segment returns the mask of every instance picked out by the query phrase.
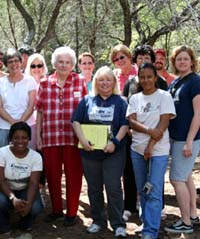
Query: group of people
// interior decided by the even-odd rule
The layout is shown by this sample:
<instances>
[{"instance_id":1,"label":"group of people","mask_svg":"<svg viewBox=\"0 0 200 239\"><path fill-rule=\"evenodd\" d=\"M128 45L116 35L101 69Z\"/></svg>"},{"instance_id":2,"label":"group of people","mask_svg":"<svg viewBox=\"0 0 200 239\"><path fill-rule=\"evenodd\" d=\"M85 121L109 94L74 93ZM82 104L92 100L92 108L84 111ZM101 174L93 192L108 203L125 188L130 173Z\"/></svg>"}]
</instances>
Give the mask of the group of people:
<instances>
[{"instance_id":1,"label":"group of people","mask_svg":"<svg viewBox=\"0 0 200 239\"><path fill-rule=\"evenodd\" d=\"M64 226L73 226L77 221L77 214L83 173L87 182L92 222L87 229L87 233L97 233L107 227L107 216L116 238L126 238L126 223L132 213L139 212L142 225L141 229L142 239L158 239L162 210L164 206L164 177L170 156L170 180L174 188L181 214L180 220L174 224L165 227L166 232L179 233L193 233L193 224L200 223L196 208L196 191L192 178L192 169L200 148L200 76L196 73L198 64L194 51L189 46L181 46L174 49L171 58L172 67L175 75L166 72L166 52L162 49L153 50L150 45L137 46L132 54L127 46L120 44L112 48L110 57L115 69L107 66L100 67L93 75L95 67L95 60L92 54L88 52L81 54L78 59L78 66L81 72L77 74L74 69L77 62L74 50L67 46L56 48L51 57L51 62L55 72L49 75L44 57L38 53L33 53L27 58L22 58L22 54L18 51L9 49L0 60L7 68L7 72L0 71L0 208L0 232L8 234L11 230L8 209L15 208L19 214L21 229L30 230L37 214L42 210L43 206L39 191L41 174L44 168L52 205L52 212L44 218L45 222L50 223L62 218ZM82 125L89 125L109 126L107 141L103 149L96 149L94 144L85 136ZM66 190L66 201L63 203L61 181L63 171L65 176ZM105 213L104 200L104 187L106 192L109 212ZM123 176L123 190L120 182ZM77 147L79 143L82 147Z\"/></svg>"}]
</instances>

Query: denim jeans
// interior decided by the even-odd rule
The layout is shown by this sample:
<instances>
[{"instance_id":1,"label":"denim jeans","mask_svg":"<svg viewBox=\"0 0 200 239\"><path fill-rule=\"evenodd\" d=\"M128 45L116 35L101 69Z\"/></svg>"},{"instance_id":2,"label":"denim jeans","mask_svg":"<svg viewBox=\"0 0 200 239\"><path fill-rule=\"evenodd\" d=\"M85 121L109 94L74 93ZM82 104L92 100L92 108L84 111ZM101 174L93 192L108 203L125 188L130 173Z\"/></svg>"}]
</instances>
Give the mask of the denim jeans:
<instances>
[{"instance_id":1,"label":"denim jeans","mask_svg":"<svg viewBox=\"0 0 200 239\"><path fill-rule=\"evenodd\" d=\"M0 232L8 232L11 230L10 219L10 214L9 210L14 208L11 202L7 196L4 193L0 192ZM21 221L20 222L21 228L25 230L26 229L31 228L32 226L33 221L43 208L43 205L41 199L39 191L32 206L32 208L30 212L24 217L21 217ZM27 190L20 190L18 191L13 191L13 192L17 198L26 200L27 198Z\"/></svg>"},{"instance_id":2,"label":"denim jeans","mask_svg":"<svg viewBox=\"0 0 200 239\"><path fill-rule=\"evenodd\" d=\"M140 196L141 210L141 218L143 225L142 235L150 235L153 239L157 239L158 234L160 226L161 217L162 203L162 195L164 179L165 174L168 161L168 155L159 156L155 156L151 157L150 161L144 159L144 156L132 150L131 151L131 156L134 170L137 188ZM146 182L149 182L153 186L149 193L146 193L143 189Z\"/></svg>"},{"instance_id":3,"label":"denim jeans","mask_svg":"<svg viewBox=\"0 0 200 239\"><path fill-rule=\"evenodd\" d=\"M0 129L0 147L2 147L8 145L9 141L8 140L9 130L5 129Z\"/></svg>"}]
</instances>

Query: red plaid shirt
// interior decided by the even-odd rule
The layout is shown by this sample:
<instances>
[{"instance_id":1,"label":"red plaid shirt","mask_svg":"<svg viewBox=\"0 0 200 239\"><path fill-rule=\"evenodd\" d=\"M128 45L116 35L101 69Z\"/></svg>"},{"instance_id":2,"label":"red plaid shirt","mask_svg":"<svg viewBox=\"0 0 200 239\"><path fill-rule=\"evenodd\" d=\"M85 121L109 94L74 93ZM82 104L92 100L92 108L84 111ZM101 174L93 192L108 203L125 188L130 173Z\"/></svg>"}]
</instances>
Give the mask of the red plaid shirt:
<instances>
[{"instance_id":1,"label":"red plaid shirt","mask_svg":"<svg viewBox=\"0 0 200 239\"><path fill-rule=\"evenodd\" d=\"M42 112L43 116L42 123L42 135L43 145L46 146L74 145L77 144L77 139L73 130L71 122L71 118L73 113L81 99L87 94L87 88L84 80L80 78L77 73L72 72L68 77L63 88L60 87L57 83L57 72L49 76L43 81L40 84L37 98L36 109Z\"/></svg>"}]
</instances>

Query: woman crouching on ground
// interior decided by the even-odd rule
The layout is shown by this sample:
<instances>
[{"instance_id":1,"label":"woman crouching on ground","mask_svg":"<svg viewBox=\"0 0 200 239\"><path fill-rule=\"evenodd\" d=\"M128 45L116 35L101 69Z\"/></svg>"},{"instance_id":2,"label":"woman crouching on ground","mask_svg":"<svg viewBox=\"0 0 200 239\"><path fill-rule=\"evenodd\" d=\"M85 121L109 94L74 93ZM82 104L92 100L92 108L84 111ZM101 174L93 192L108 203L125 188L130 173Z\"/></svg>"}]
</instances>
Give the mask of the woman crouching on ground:
<instances>
[{"instance_id":1,"label":"woman crouching on ground","mask_svg":"<svg viewBox=\"0 0 200 239\"><path fill-rule=\"evenodd\" d=\"M31 128L24 122L17 122L11 126L9 133L9 137L10 145L0 148L0 233L9 233L11 230L9 209L14 209L20 216L20 229L27 231L31 230L33 221L38 213L42 210L43 206L38 188L41 173L42 169L42 160L40 154L33 150L28 148L28 144L31 139Z\"/></svg>"}]
</instances>

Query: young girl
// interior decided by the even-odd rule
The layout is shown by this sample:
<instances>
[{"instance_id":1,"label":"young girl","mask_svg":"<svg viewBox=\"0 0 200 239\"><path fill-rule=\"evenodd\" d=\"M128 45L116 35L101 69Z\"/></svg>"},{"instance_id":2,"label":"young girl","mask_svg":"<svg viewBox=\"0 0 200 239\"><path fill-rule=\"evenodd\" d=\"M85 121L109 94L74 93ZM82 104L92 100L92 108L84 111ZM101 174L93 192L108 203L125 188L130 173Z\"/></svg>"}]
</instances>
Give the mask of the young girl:
<instances>
[{"instance_id":1,"label":"young girl","mask_svg":"<svg viewBox=\"0 0 200 239\"><path fill-rule=\"evenodd\" d=\"M157 78L157 73L155 67L150 63L145 63L140 66L138 75L139 77L139 85L142 91L130 97L127 113L131 128L133 129L132 143L131 148L131 155L136 181L137 188L140 195L141 211L141 219L143 223L142 236L143 239L155 239L157 238L160 225L162 205L162 192L165 172L168 160L169 150L170 146L169 141L169 136L167 128L170 120L175 114L175 109L171 95L167 92L156 88Z\"/></svg>"}]
</instances>

